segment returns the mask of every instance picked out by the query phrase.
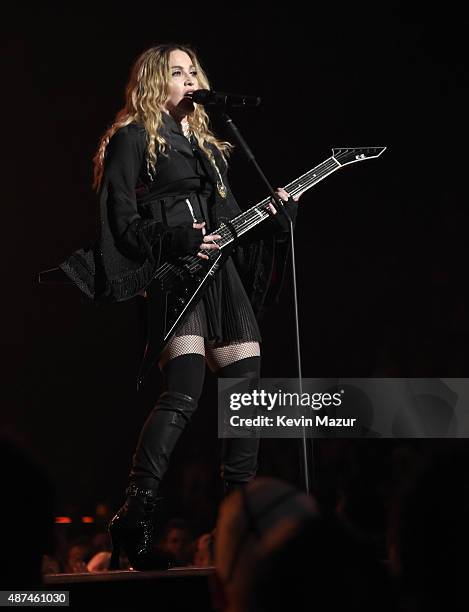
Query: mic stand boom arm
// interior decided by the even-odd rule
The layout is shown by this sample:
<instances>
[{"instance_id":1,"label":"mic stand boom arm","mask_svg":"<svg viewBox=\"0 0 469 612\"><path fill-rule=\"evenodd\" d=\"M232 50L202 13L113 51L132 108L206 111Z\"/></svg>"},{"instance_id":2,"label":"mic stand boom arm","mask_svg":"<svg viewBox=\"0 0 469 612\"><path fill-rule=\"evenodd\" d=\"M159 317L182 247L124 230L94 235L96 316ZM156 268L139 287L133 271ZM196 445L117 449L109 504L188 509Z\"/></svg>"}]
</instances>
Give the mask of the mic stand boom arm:
<instances>
[{"instance_id":1,"label":"mic stand boom arm","mask_svg":"<svg viewBox=\"0 0 469 612\"><path fill-rule=\"evenodd\" d=\"M295 327L297 358L297 364L300 398L302 393L302 373L300 343L297 289L295 253L293 223L286 210L281 199L275 191L257 162L253 153L229 115L222 111L220 115L226 126L245 155L263 181L272 197L273 204L279 214L283 214L288 222L291 252L293 293L294 301ZM304 487L306 494L310 494L311 488L311 480L308 459L309 455L313 463L313 452L308 450L305 426L303 424L300 453L300 463L303 473Z\"/></svg>"}]
</instances>

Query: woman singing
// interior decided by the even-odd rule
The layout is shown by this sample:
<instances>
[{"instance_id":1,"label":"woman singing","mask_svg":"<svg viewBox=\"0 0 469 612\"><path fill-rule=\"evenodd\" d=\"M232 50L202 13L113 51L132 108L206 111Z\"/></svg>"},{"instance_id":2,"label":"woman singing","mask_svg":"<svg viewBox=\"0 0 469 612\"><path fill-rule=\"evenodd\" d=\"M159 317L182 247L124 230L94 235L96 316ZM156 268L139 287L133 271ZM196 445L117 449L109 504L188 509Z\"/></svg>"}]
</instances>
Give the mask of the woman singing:
<instances>
[{"instance_id":1,"label":"woman singing","mask_svg":"<svg viewBox=\"0 0 469 612\"><path fill-rule=\"evenodd\" d=\"M213 230L242 212L228 186L226 160L232 145L217 138L210 129L207 115L203 107L192 102L191 93L198 89L210 89L209 83L193 50L183 45L160 45L148 49L135 61L126 90L126 104L102 138L95 157L95 187L99 195L100 236L92 249L77 251L59 267L93 300L120 301L143 295L155 270L170 258L191 254L205 261L209 252L220 248ZM112 567L118 567L119 551L125 552L135 570L161 567L161 560L153 551L154 528L158 489L179 436L195 410L203 387L206 363L218 377L258 378L260 374L260 336L256 316L264 305L271 268L259 262L270 252L266 244L287 243L288 227L282 227L273 214L262 227L267 238L263 247L239 241L238 250L254 245L248 267L256 277L256 293L247 294L233 259L229 257L199 301L183 321L158 357L164 388L142 429L133 458L125 502L109 524L113 545ZM225 439L222 462L222 476L226 492L249 481L256 475L259 440L255 438ZM276 192L287 204L287 210L294 221L298 205L280 187Z\"/></svg>"}]
</instances>

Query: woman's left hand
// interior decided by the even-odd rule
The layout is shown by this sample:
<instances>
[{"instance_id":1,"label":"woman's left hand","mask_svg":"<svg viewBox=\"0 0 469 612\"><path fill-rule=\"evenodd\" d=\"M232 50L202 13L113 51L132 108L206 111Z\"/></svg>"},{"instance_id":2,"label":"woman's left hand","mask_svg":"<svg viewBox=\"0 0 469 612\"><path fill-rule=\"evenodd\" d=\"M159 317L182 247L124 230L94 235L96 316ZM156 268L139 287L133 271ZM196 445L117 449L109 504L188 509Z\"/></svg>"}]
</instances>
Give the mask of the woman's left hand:
<instances>
[{"instance_id":1,"label":"woman's left hand","mask_svg":"<svg viewBox=\"0 0 469 612\"><path fill-rule=\"evenodd\" d=\"M280 187L276 189L276 193L282 201L287 202L290 197L290 195L282 188ZM271 202L270 204L269 202L269 207L273 215L277 214L277 210L276 209ZM300 196L292 196L293 200L298 203L299 197Z\"/></svg>"}]
</instances>

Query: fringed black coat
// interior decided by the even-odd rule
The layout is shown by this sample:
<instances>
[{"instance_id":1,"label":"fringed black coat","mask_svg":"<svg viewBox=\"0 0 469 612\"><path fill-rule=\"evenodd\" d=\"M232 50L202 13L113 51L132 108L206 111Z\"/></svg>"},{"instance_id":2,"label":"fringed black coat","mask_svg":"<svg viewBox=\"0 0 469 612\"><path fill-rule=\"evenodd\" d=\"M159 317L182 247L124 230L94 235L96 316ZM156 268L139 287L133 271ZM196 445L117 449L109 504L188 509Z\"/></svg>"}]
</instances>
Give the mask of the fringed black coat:
<instances>
[{"instance_id":1,"label":"fringed black coat","mask_svg":"<svg viewBox=\"0 0 469 612\"><path fill-rule=\"evenodd\" d=\"M163 114L163 133L168 145L166 154L158 154L156 170L152 171L147 162L147 139L144 127L135 123L120 129L113 135L107 148L103 178L99 196L98 230L96 239L90 247L77 250L58 266L68 277L91 301L98 303L124 301L142 294L157 268L162 265L171 227L184 225L192 226L193 220L187 200L214 224L207 229L213 232L224 217L231 219L242 212L228 185L226 164L216 147L210 147L228 192L223 199L216 187L218 178L215 166L204 153L184 136L178 124L168 114ZM233 258L258 321L272 302L277 299L283 282L288 252L288 234L273 217L244 236L234 249ZM206 190L200 182L197 164L203 165L203 174L212 185ZM296 204L287 211L296 217Z\"/></svg>"}]
</instances>

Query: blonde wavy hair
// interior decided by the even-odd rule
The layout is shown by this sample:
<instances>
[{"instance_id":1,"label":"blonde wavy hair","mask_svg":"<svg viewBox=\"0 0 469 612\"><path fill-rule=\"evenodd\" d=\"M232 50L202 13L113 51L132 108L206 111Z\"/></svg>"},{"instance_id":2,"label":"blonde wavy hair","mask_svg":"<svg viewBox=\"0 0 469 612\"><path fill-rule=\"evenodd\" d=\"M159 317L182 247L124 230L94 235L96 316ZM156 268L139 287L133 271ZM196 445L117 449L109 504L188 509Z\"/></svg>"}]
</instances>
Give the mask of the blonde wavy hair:
<instances>
[{"instance_id":1,"label":"blonde wavy hair","mask_svg":"<svg viewBox=\"0 0 469 612\"><path fill-rule=\"evenodd\" d=\"M118 129L137 121L145 127L147 134L147 164L150 172L155 172L158 151L165 155L167 144L161 133L163 106L167 98L170 79L170 68L169 59L171 51L180 50L187 53L197 71L197 77L200 88L210 89L209 81L199 62L194 50L186 45L174 44L163 44L146 49L134 62L125 92L125 106L117 112L114 122L102 136L96 153L93 159L94 167L93 188L98 191L102 182L106 149L111 138ZM202 105L196 105L194 112L188 115L188 124L199 145L213 162L213 155L207 144L215 146L219 151L225 162L233 147L230 143L216 138L209 128L209 119Z\"/></svg>"}]
</instances>

